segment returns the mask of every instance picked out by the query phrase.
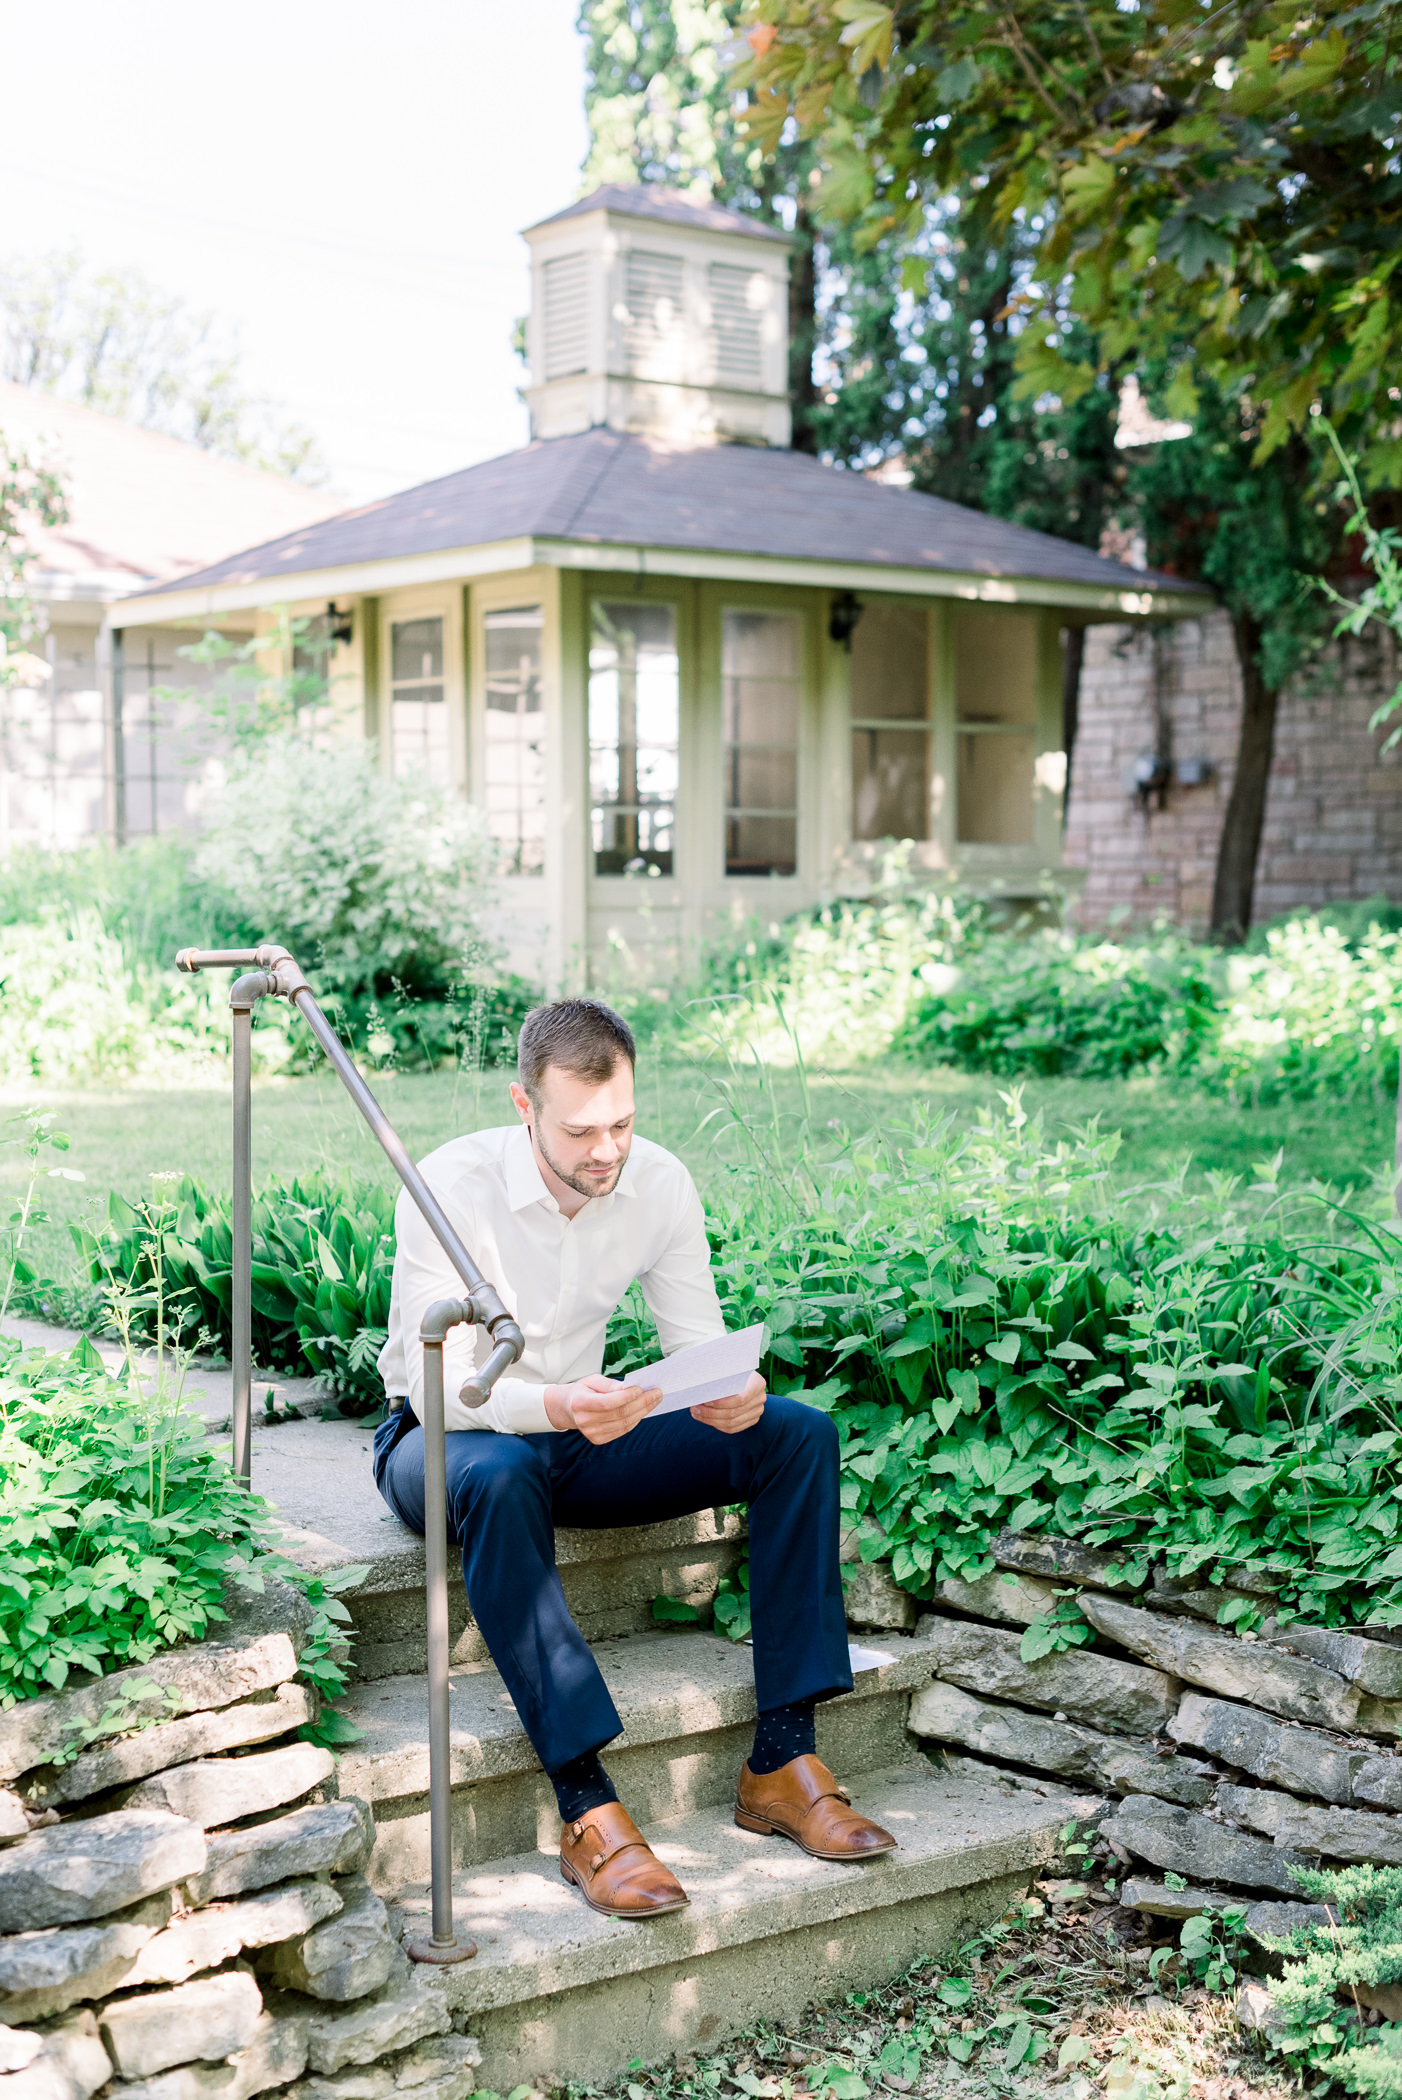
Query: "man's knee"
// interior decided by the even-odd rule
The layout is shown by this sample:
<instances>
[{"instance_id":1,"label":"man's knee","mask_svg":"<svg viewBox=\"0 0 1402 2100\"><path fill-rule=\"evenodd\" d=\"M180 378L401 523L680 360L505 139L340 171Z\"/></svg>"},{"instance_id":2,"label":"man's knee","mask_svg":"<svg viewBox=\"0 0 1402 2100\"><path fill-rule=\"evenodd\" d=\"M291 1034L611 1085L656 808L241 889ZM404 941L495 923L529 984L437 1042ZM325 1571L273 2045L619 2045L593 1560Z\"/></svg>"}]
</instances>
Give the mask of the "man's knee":
<instances>
[{"instance_id":1,"label":"man's knee","mask_svg":"<svg viewBox=\"0 0 1402 2100\"><path fill-rule=\"evenodd\" d=\"M822 1465L836 1465L839 1448L838 1432L830 1417L800 1400L770 1395L766 1400L762 1421L769 1424L772 1437L785 1449Z\"/></svg>"}]
</instances>

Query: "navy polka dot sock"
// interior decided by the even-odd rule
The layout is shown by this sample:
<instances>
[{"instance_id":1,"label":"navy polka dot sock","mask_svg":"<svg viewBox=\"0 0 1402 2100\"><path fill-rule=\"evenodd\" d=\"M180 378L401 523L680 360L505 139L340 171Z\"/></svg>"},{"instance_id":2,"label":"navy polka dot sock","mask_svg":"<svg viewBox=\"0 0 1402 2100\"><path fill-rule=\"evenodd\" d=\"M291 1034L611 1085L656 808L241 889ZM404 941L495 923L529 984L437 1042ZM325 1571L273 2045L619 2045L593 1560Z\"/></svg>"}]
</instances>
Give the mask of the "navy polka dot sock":
<instances>
[{"instance_id":1,"label":"navy polka dot sock","mask_svg":"<svg viewBox=\"0 0 1402 2100\"><path fill-rule=\"evenodd\" d=\"M556 1793L560 1816L563 1822L572 1823L600 1804L618 1801L617 1793L596 1752L587 1752L549 1774Z\"/></svg>"},{"instance_id":2,"label":"navy polka dot sock","mask_svg":"<svg viewBox=\"0 0 1402 2100\"><path fill-rule=\"evenodd\" d=\"M815 1754L815 1701L810 1699L795 1702L759 1713L753 1747L748 1761L750 1770L756 1777L770 1774L794 1759L807 1754Z\"/></svg>"}]
</instances>

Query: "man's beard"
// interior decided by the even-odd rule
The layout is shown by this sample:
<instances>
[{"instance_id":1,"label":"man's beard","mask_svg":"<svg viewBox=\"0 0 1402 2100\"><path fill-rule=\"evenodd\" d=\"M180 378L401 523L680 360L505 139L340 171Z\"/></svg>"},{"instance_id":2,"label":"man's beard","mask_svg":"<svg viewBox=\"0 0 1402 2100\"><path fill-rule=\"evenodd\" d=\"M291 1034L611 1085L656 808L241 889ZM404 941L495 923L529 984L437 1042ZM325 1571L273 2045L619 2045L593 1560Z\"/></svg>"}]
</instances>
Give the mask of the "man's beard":
<instances>
[{"instance_id":1,"label":"man's beard","mask_svg":"<svg viewBox=\"0 0 1402 2100\"><path fill-rule=\"evenodd\" d=\"M532 1136L541 1155L559 1180L575 1192L593 1198L612 1192L627 1158L626 1152L619 1158L612 1176L607 1180L587 1175L581 1170L576 1173L569 1172L552 1158L538 1132L533 1129Z\"/></svg>"}]
</instances>

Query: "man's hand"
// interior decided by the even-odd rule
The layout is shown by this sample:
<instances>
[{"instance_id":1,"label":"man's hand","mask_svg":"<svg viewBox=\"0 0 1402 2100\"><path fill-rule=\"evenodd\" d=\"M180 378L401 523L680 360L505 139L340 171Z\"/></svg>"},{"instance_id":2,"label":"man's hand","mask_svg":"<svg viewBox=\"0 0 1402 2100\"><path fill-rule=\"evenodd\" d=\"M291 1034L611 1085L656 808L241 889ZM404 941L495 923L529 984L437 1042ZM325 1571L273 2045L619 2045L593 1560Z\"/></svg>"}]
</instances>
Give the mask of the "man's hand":
<instances>
[{"instance_id":1,"label":"man's hand","mask_svg":"<svg viewBox=\"0 0 1402 2100\"><path fill-rule=\"evenodd\" d=\"M570 1384L546 1387L544 1401L547 1414L556 1430L576 1429L593 1444L602 1445L628 1434L663 1398L660 1388L644 1389L596 1374Z\"/></svg>"},{"instance_id":2,"label":"man's hand","mask_svg":"<svg viewBox=\"0 0 1402 2100\"><path fill-rule=\"evenodd\" d=\"M754 1425L761 1418L766 1398L766 1387L759 1372L751 1374L742 1392L711 1401L690 1410L692 1417L727 1434L739 1433Z\"/></svg>"}]
</instances>

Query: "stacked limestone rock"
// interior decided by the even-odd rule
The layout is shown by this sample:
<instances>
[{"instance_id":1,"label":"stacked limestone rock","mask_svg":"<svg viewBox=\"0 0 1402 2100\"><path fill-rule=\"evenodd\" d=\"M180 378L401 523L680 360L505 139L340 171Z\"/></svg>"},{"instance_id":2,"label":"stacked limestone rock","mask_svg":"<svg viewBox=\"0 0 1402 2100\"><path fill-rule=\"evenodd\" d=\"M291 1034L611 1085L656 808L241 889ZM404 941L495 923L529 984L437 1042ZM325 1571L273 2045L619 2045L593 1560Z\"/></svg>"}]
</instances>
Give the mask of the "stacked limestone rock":
<instances>
[{"instance_id":1,"label":"stacked limestone rock","mask_svg":"<svg viewBox=\"0 0 1402 2100\"><path fill-rule=\"evenodd\" d=\"M290 2086L289 2100L460 2100L474 2089L478 2044L455 2032L435 1975L412 1967L392 1936L385 1906L362 1877L375 1835L367 1804L337 1795L334 1757L293 1733L314 1716L314 1694L295 1682L298 1650L285 1629L175 1650L81 1689L25 1702L0 1719L0 2100L236 2100Z\"/></svg>"},{"instance_id":2,"label":"stacked limestone rock","mask_svg":"<svg viewBox=\"0 0 1402 2100\"><path fill-rule=\"evenodd\" d=\"M1158 1579L1138 1593L1113 1557L1058 1540L1004 1532L994 1548L999 1570L975 1584L947 1580L939 1587L936 1613L919 1622L936 1655L935 1681L914 1700L909 1725L927 1743L1030 1774L1091 1783L1119 1800L1101 1822L1101 1834L1126 1866L1137 1860L1187 1879L1186 1890L1129 1878L1120 1900L1142 1911L1180 1917L1227 1900L1250 1903L1249 1928L1273 1935L1324 1911L1301 1903L1295 1867L1351 1862L1402 1863L1402 1761L1394 1746L1402 1732L1402 1648L1388 1637L1280 1625L1270 1614L1270 1578L1243 1572L1230 1590ZM1021 1632L1074 1586L1096 1643L1022 1663ZM1256 1633L1237 1638L1215 1622L1222 1604L1240 1596L1264 1615Z\"/></svg>"}]
</instances>

